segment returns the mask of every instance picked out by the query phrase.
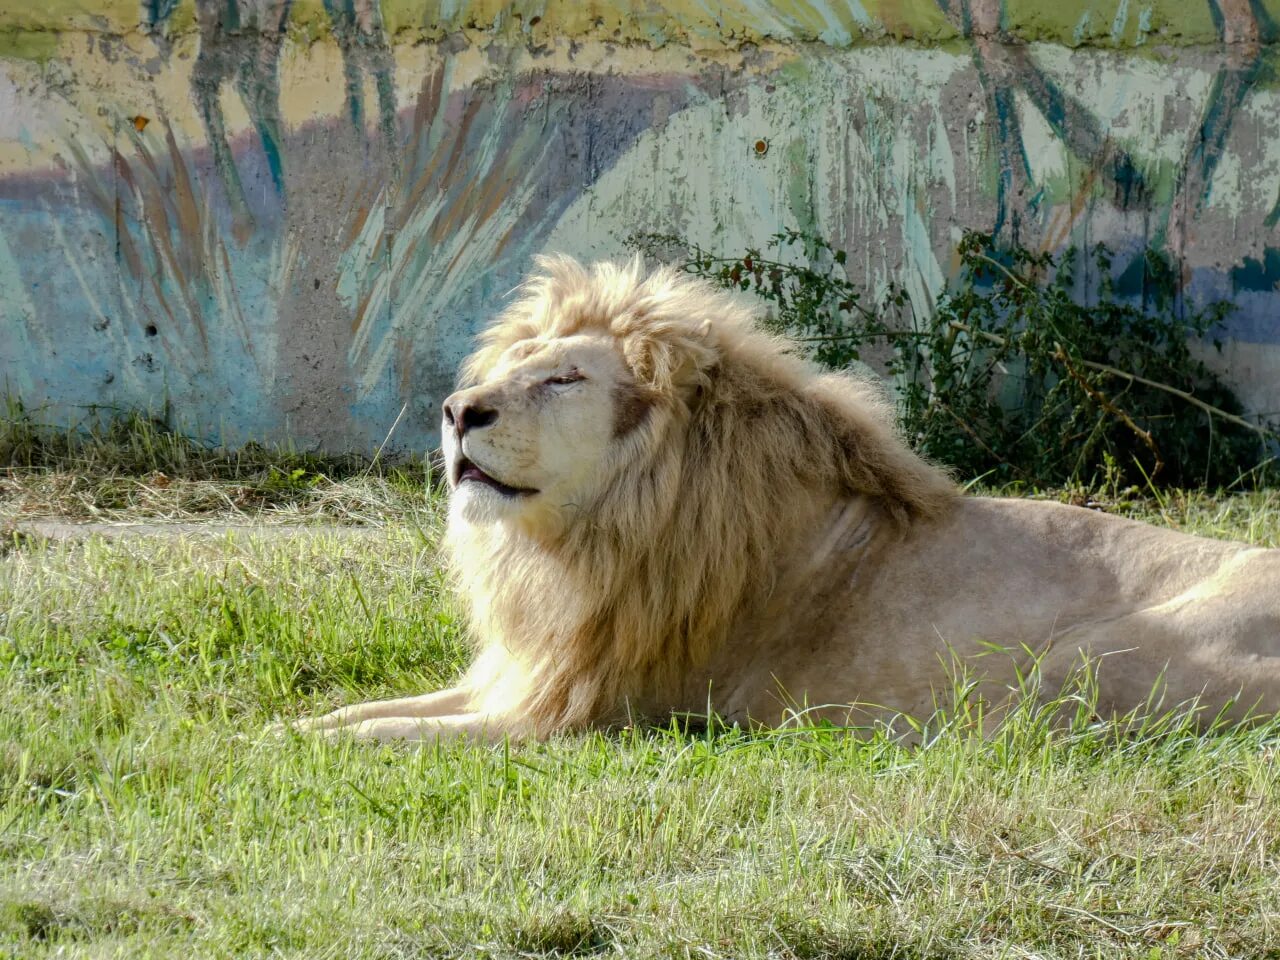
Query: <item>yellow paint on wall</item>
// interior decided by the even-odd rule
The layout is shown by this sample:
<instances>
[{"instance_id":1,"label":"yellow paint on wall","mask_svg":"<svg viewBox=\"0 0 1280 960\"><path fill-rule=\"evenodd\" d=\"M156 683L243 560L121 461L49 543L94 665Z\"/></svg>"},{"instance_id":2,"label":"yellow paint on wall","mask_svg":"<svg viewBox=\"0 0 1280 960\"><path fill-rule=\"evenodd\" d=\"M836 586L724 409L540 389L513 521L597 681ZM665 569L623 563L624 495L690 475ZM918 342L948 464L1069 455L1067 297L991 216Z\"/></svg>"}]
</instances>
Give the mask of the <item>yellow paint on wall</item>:
<instances>
[{"instance_id":1,"label":"yellow paint on wall","mask_svg":"<svg viewBox=\"0 0 1280 960\"><path fill-rule=\"evenodd\" d=\"M1041 0L1004 0L1004 21L1007 29L1023 39L1106 46L1176 45L1196 43L1215 43L1218 38L1209 0L1094 0L1087 2L1046 3ZM1272 0L1270 5L1276 8L1273 16L1280 14L1280 0Z\"/></svg>"},{"instance_id":2,"label":"yellow paint on wall","mask_svg":"<svg viewBox=\"0 0 1280 960\"><path fill-rule=\"evenodd\" d=\"M707 3L700 0L433 0L381 0L387 32L402 40L438 40L452 32L538 46L566 37L660 47L671 43L701 49L737 47L747 42L824 42L837 46L907 39L927 43L954 41L958 32L933 0L729 0ZM1020 39L1124 46L1214 43L1219 39L1208 0L1067 0L1053 5L1039 0L1004 0L1003 27ZM139 30L140 0L43 0L39 3L15 3L0 7L0 34L4 56L26 59L49 55L49 43L23 39L27 35L86 31L124 35ZM322 0L295 0L290 28L302 40L325 38L331 30ZM169 26L176 35L194 32L193 0L181 0ZM1280 23L1280 0L1261 0L1259 6L1273 22Z\"/></svg>"},{"instance_id":3,"label":"yellow paint on wall","mask_svg":"<svg viewBox=\"0 0 1280 960\"><path fill-rule=\"evenodd\" d=\"M153 72L138 65L162 62L152 39L134 34L122 39L121 57L80 56L70 65L56 67L65 74L73 70L77 82L66 84L57 98L44 95L47 79L43 66L34 59L18 58L3 65L15 96L5 130L0 133L0 174L62 165L67 144L74 142L91 162L106 163L112 141L129 134L124 128L140 115L148 120L140 136L160 150L166 121L183 147L203 147L207 135L190 93L198 39L190 35L177 38L164 67ZM343 115L345 94L342 52L336 43L286 44L280 63L280 113L286 129L299 129L310 121ZM516 73L536 68L557 71L608 71L618 74L676 74L690 70L690 51L675 46L657 50L587 41L575 45L564 39L536 53L521 49L513 50L508 65ZM413 102L423 78L440 60L439 49L429 44L403 45L396 50L396 98L402 106ZM474 45L451 57L450 89L466 89L492 73L493 61L485 49ZM228 133L235 137L250 129L251 121L233 82L225 83L219 94ZM703 59L727 62L733 69L765 69L777 56L747 68L740 53L723 52ZM64 49L76 47L70 35L61 41ZM366 99L371 103L376 92L366 88Z\"/></svg>"},{"instance_id":4,"label":"yellow paint on wall","mask_svg":"<svg viewBox=\"0 0 1280 960\"><path fill-rule=\"evenodd\" d=\"M18 1L0 6L0 27L7 31L60 31L73 30L118 32L130 28L138 21L140 3L136 0L40 0L36 2Z\"/></svg>"}]
</instances>

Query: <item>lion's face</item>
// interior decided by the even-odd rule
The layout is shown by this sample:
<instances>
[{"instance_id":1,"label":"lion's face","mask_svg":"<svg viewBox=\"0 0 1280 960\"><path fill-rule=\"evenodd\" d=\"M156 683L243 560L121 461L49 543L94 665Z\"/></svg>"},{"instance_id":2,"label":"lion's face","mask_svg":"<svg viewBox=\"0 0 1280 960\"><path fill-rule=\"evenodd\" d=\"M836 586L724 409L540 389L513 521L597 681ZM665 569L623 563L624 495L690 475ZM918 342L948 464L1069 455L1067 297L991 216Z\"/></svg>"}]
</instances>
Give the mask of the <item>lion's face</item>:
<instances>
[{"instance_id":1,"label":"lion's face","mask_svg":"<svg viewBox=\"0 0 1280 960\"><path fill-rule=\"evenodd\" d=\"M527 525L549 524L588 501L617 467L622 439L644 415L638 392L614 338L601 334L584 334L567 337L523 340L510 346L479 384L452 394L443 405L442 439L451 491L451 513L472 524L518 521Z\"/></svg>"}]
</instances>

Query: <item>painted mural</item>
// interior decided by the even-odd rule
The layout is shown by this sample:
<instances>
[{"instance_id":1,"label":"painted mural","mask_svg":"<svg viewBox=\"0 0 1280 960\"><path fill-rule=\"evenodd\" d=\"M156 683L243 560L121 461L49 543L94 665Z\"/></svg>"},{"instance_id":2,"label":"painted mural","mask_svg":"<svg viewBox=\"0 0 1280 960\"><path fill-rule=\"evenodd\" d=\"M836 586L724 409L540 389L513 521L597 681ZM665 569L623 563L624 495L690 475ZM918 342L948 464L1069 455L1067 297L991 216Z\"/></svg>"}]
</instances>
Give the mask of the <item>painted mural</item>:
<instances>
[{"instance_id":1,"label":"painted mural","mask_svg":"<svg viewBox=\"0 0 1280 960\"><path fill-rule=\"evenodd\" d=\"M1118 252L1116 283L1140 289L1141 250L1155 244L1175 258L1186 299L1231 298L1237 305L1216 358L1256 413L1280 413L1280 0L1065 0L1051 6L1029 0L727 0L723 3L440 0L55 0L0 13L0 384L52 423L101 410L145 409L211 441L276 440L330 451L375 449L397 423L391 446L411 451L435 444L438 407L472 338L541 251L616 257L634 230L670 232L728 251L759 243L784 226L818 231L850 251L851 278L870 286L904 283L918 305L931 303L956 268L952 250L963 228L986 229L1045 250L1105 242Z\"/></svg>"}]
</instances>

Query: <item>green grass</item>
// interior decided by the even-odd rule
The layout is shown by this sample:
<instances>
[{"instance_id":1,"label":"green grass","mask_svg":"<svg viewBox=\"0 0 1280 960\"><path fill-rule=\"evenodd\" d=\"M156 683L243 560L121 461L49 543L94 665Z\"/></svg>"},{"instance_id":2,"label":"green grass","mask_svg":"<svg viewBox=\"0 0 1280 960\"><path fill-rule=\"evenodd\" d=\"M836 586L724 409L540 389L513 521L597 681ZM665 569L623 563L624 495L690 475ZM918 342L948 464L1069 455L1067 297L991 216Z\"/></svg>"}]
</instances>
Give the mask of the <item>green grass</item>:
<instances>
[{"instance_id":1,"label":"green grass","mask_svg":"<svg viewBox=\"0 0 1280 960\"><path fill-rule=\"evenodd\" d=\"M364 536L247 534L53 543L11 534L0 547L0 957L684 957L695 958L1280 957L1280 725L1199 735L1178 721L1126 734L1087 722L1056 730L1030 705L985 739L961 709L916 748L839 732L635 729L496 748L457 745L418 750L264 735L270 720L449 683L466 660L458 619L437 565L440 500L424 483L375 473L313 483L329 497L366 497L372 507L347 521L378 525ZM1113 509L1200 533L1280 546L1280 495L1264 492L1232 497L1165 493L1159 501L1114 498ZM39 485L62 473L98 493L133 480L154 491L154 500L113 506L113 518L227 518L225 508L194 509L191 498L113 467L96 474L44 466L11 471L0 505L11 519L58 511ZM245 479L201 479L195 471L183 481L225 492ZM330 516L303 498L294 506L312 519ZM235 515L279 514L282 504L268 503Z\"/></svg>"}]
</instances>

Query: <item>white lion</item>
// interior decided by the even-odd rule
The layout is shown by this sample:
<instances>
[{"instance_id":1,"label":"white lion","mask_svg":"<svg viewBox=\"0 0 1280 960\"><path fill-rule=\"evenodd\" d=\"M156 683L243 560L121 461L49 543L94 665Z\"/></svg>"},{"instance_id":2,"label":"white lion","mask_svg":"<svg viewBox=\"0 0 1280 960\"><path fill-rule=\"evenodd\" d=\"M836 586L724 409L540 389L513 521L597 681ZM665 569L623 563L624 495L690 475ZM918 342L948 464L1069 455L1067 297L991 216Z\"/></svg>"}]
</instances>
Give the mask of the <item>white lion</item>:
<instances>
[{"instance_id":1,"label":"white lion","mask_svg":"<svg viewBox=\"0 0 1280 960\"><path fill-rule=\"evenodd\" d=\"M1188 536L1082 509L1043 502L961 497L945 475L909 450L892 428L890 412L871 387L847 375L821 372L755 325L751 312L728 295L668 268L642 279L637 264L584 267L567 258L544 259L520 298L488 328L444 409L443 436L451 498L446 542L455 583L468 608L476 658L457 688L421 696L355 705L299 724L300 728L377 739L533 736L708 709L729 721L776 724L802 709L842 722L900 713L925 716L952 682L952 657L983 676L983 690L997 699L1035 659L1048 689L1065 680L1084 656L1098 659L1099 709L1110 714L1142 706L1156 689L1166 704L1232 705L1227 716L1280 708L1280 552ZM981 657L995 647L1019 653Z\"/></svg>"}]
</instances>

